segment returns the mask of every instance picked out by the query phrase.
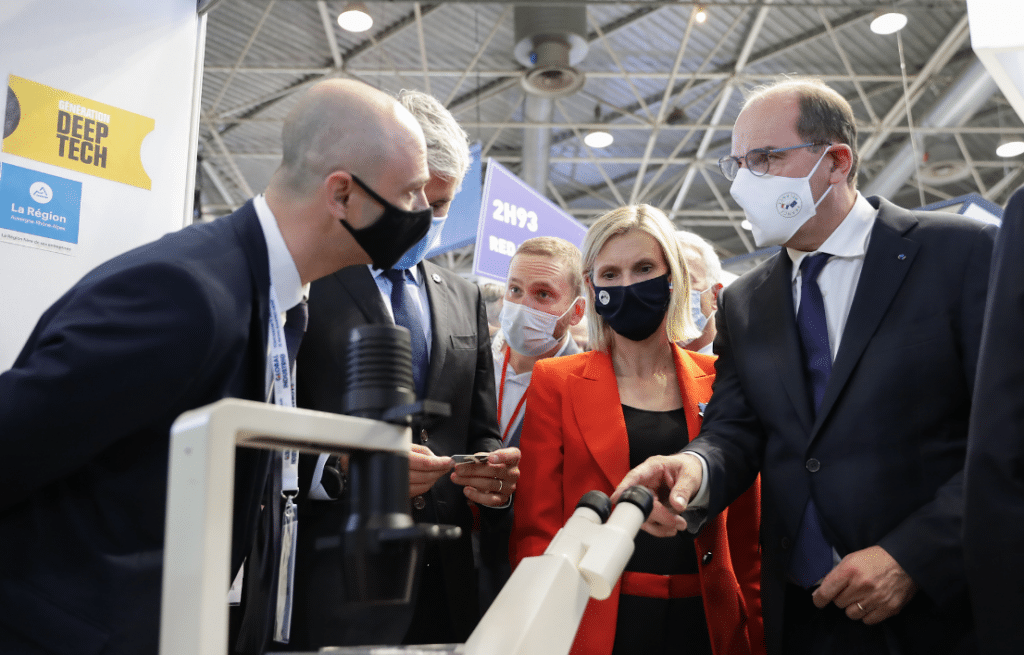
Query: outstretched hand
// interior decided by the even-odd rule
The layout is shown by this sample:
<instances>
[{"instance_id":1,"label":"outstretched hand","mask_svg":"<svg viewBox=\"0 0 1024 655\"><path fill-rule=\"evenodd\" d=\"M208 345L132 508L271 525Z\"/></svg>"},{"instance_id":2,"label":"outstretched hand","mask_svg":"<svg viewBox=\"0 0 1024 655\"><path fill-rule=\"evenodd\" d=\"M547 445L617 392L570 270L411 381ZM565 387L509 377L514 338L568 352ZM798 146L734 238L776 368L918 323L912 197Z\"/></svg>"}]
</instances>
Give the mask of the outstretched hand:
<instances>
[{"instance_id":1,"label":"outstretched hand","mask_svg":"<svg viewBox=\"0 0 1024 655\"><path fill-rule=\"evenodd\" d=\"M619 484L611 498L614 503L629 486L640 485L651 489L655 496L654 508L642 527L647 532L655 536L663 537L672 536L686 529L687 523L679 514L687 508L689 502L700 488L703 472L700 461L694 456L677 453L670 456L653 456L627 474Z\"/></svg>"}]
</instances>

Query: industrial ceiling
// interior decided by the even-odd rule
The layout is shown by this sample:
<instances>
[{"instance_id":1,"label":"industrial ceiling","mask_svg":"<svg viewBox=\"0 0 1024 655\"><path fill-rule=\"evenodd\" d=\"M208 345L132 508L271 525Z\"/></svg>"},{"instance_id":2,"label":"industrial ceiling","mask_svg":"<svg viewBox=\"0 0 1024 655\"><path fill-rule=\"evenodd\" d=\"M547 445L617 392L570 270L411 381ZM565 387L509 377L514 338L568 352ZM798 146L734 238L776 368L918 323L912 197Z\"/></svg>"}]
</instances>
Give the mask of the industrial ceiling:
<instances>
[{"instance_id":1,"label":"industrial ceiling","mask_svg":"<svg viewBox=\"0 0 1024 655\"><path fill-rule=\"evenodd\" d=\"M369 31L354 34L340 28L336 19L347 3L318 0L213 0L208 11L200 139L201 208L206 219L227 213L264 187L280 159L280 123L303 88L329 76L359 79L394 94L403 88L427 91L443 101L482 149L482 159L493 158L533 184L567 212L586 224L606 211L626 203L648 202L665 210L679 228L698 232L741 269L756 259L741 257L756 249L716 161L728 153L730 132L746 90L786 75L813 75L821 77L850 100L859 123L862 160L859 186L866 194L881 193L908 209L974 192L1000 206L1024 180L1024 157L1000 158L994 152L1003 139L1024 139L1024 126L972 52L965 0L886 2L871 0L662 2L366 2L375 23ZM516 44L546 21L574 24L568 75L583 74L582 88L563 97L545 98L527 92L521 80L531 64L516 57ZM895 6L910 19L903 31L882 37L868 28L876 10ZM587 147L582 136L600 126L613 134L613 144L601 149ZM465 250L446 260L450 266L466 272L472 254ZM705 23L695 20L698 8L708 12Z\"/></svg>"}]
</instances>

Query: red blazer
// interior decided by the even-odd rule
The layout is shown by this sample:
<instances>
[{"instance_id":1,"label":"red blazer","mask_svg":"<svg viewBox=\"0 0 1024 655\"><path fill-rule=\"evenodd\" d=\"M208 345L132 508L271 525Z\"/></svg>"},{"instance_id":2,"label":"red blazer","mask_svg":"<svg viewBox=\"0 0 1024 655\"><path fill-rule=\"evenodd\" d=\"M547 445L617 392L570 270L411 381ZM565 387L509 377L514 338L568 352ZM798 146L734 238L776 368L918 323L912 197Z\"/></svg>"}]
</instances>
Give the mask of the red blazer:
<instances>
[{"instance_id":1,"label":"red blazer","mask_svg":"<svg viewBox=\"0 0 1024 655\"><path fill-rule=\"evenodd\" d=\"M595 489L610 494L629 470L629 454L626 428L611 359L606 352L590 352L572 356L545 359L536 364L528 391L521 444L521 474L515 496L514 526L510 547L513 568L524 558L541 554L572 513L581 495ZM758 541L759 513L759 481L702 529L695 541L703 601L714 655L762 655L764 647L759 591L760 560ZM715 357L688 352L672 345L690 440L698 434L701 424L698 403L706 403L711 396ZM605 601L590 600L573 644L572 655L610 655L616 627L619 584Z\"/></svg>"}]
</instances>

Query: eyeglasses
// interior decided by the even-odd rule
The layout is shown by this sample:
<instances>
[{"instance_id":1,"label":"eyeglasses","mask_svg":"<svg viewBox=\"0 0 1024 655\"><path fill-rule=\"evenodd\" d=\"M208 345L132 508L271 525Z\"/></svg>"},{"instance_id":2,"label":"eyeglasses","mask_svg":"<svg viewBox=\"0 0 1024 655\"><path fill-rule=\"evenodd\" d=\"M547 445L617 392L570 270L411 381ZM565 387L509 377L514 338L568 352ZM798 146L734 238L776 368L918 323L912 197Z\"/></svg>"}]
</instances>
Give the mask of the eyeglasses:
<instances>
[{"instance_id":1,"label":"eyeglasses","mask_svg":"<svg viewBox=\"0 0 1024 655\"><path fill-rule=\"evenodd\" d=\"M760 148L751 150L741 157L727 156L720 158L718 163L722 174L730 181L734 180L740 167L741 160L754 176L762 176L768 173L773 154L795 149L818 146L832 146L831 142L811 142L798 145L776 149Z\"/></svg>"}]
</instances>

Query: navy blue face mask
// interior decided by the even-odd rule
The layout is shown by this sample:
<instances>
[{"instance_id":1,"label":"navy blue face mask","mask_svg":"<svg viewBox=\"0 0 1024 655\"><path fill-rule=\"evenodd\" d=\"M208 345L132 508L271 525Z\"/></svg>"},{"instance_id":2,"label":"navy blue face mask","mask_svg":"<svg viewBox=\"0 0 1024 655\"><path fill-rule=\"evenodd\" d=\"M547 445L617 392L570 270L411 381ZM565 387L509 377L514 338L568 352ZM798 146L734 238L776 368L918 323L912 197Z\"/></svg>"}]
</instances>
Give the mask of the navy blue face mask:
<instances>
[{"instance_id":1,"label":"navy blue face mask","mask_svg":"<svg viewBox=\"0 0 1024 655\"><path fill-rule=\"evenodd\" d=\"M342 224L370 257L375 267L384 270L392 268L406 252L426 235L430 228L432 220L432 209L428 207L415 211L404 210L390 203L371 189L353 174L351 179L384 208L382 215L371 225L358 229L353 228L345 219L341 219Z\"/></svg>"},{"instance_id":2,"label":"navy blue face mask","mask_svg":"<svg viewBox=\"0 0 1024 655\"><path fill-rule=\"evenodd\" d=\"M634 341L643 341L656 332L665 317L671 296L671 286L667 274L627 286L611 286L603 287L594 285L595 297L595 310L617 334Z\"/></svg>"}]
</instances>

